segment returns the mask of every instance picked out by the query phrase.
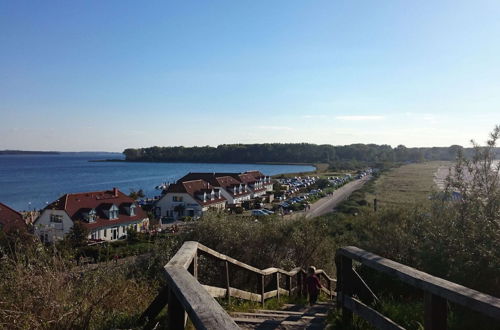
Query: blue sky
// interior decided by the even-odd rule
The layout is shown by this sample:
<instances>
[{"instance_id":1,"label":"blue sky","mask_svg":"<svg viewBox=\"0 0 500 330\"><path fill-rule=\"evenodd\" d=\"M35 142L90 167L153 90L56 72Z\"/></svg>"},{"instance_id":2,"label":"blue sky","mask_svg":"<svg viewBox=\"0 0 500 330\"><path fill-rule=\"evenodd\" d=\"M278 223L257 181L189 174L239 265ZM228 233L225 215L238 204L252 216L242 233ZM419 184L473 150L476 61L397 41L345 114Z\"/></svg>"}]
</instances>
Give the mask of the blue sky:
<instances>
[{"instance_id":1,"label":"blue sky","mask_svg":"<svg viewBox=\"0 0 500 330\"><path fill-rule=\"evenodd\" d=\"M448 146L452 144L468 145L470 138L483 142L494 126L500 122L500 2L496 0L391 1L246 1L16 1L0 1L0 149L122 151L125 147L214 145L225 143L302 142L335 144L368 143L414 146Z\"/></svg>"}]
</instances>

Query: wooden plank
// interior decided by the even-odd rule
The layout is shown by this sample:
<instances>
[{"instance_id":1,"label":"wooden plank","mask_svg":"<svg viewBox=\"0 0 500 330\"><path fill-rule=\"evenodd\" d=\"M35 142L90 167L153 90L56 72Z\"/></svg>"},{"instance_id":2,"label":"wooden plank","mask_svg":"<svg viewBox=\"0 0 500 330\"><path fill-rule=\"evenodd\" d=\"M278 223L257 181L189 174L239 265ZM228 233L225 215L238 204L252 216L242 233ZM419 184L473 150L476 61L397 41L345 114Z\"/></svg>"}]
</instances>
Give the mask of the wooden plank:
<instances>
[{"instance_id":1,"label":"wooden plank","mask_svg":"<svg viewBox=\"0 0 500 330\"><path fill-rule=\"evenodd\" d=\"M161 311L168 303L169 289L167 285L166 287L162 288L156 297L153 301L143 313L139 319L139 323L142 324L148 323L149 324L156 318ZM146 328L150 328L147 325Z\"/></svg>"},{"instance_id":2,"label":"wooden plank","mask_svg":"<svg viewBox=\"0 0 500 330\"><path fill-rule=\"evenodd\" d=\"M265 292L264 295L264 299L267 299L272 298L276 296L277 296L277 290L273 290L271 291Z\"/></svg>"},{"instance_id":3,"label":"wooden plank","mask_svg":"<svg viewBox=\"0 0 500 330\"><path fill-rule=\"evenodd\" d=\"M168 314L167 312L168 329L177 330L184 330L187 320L187 316L185 310L176 295L170 292L168 296Z\"/></svg>"},{"instance_id":4,"label":"wooden plank","mask_svg":"<svg viewBox=\"0 0 500 330\"><path fill-rule=\"evenodd\" d=\"M434 295L428 292L425 293L424 316L424 326L425 330L447 330L447 301L443 298Z\"/></svg>"},{"instance_id":5,"label":"wooden plank","mask_svg":"<svg viewBox=\"0 0 500 330\"><path fill-rule=\"evenodd\" d=\"M275 276L276 276L276 286L277 296L276 294L278 301L280 297L280 274L278 271Z\"/></svg>"},{"instance_id":6,"label":"wooden plank","mask_svg":"<svg viewBox=\"0 0 500 330\"><path fill-rule=\"evenodd\" d=\"M198 277L198 261L197 250L190 265L188 269L189 271L193 276L193 277L197 279Z\"/></svg>"},{"instance_id":7,"label":"wooden plank","mask_svg":"<svg viewBox=\"0 0 500 330\"><path fill-rule=\"evenodd\" d=\"M231 290L230 285L229 268L229 264L227 260L225 262L225 278L227 294L226 296L227 296L228 303L230 303L231 294L230 292Z\"/></svg>"},{"instance_id":8,"label":"wooden plank","mask_svg":"<svg viewBox=\"0 0 500 330\"><path fill-rule=\"evenodd\" d=\"M173 267L168 264L165 268L166 272L166 279L171 290L185 310L188 314L191 321L197 329L240 329L237 325L221 306L210 295L197 280L193 278L189 272L185 269L177 266Z\"/></svg>"},{"instance_id":9,"label":"wooden plank","mask_svg":"<svg viewBox=\"0 0 500 330\"><path fill-rule=\"evenodd\" d=\"M374 326L379 329L390 330L406 330L402 327L383 315L364 304L360 301L356 299L352 298L348 296L343 296L340 298L344 301L344 306L350 310L363 318L368 322Z\"/></svg>"},{"instance_id":10,"label":"wooden plank","mask_svg":"<svg viewBox=\"0 0 500 330\"><path fill-rule=\"evenodd\" d=\"M167 265L174 267L174 266L178 266L187 269L196 255L198 247L198 243L193 241L186 241L179 250L174 256L168 263Z\"/></svg>"},{"instance_id":11,"label":"wooden plank","mask_svg":"<svg viewBox=\"0 0 500 330\"><path fill-rule=\"evenodd\" d=\"M350 245L349 247L340 248L337 252L337 254L350 258L378 271L391 275L398 278L402 281L411 285L455 303L497 319L500 319L500 299L460 285L431 275L413 268L382 257Z\"/></svg>"},{"instance_id":12,"label":"wooden plank","mask_svg":"<svg viewBox=\"0 0 500 330\"><path fill-rule=\"evenodd\" d=\"M343 300L341 301L342 313L342 317L344 324L351 324L353 319L352 310L348 308L344 299L348 298L352 295L353 291L353 279L354 275L352 267L352 260L346 257L341 256L340 261L341 269L340 267L341 281L341 285L340 290L342 294Z\"/></svg>"},{"instance_id":13,"label":"wooden plank","mask_svg":"<svg viewBox=\"0 0 500 330\"><path fill-rule=\"evenodd\" d=\"M331 281L336 282L336 280L335 279L330 277L323 269L320 269L316 270L316 272L317 276L319 274L324 277L327 281Z\"/></svg>"},{"instance_id":14,"label":"wooden plank","mask_svg":"<svg viewBox=\"0 0 500 330\"><path fill-rule=\"evenodd\" d=\"M206 285L202 285L205 290L213 297L220 298L226 297L227 295L227 289L217 287Z\"/></svg>"},{"instance_id":15,"label":"wooden plank","mask_svg":"<svg viewBox=\"0 0 500 330\"><path fill-rule=\"evenodd\" d=\"M261 305L264 306L265 300L265 277L264 275L260 275L261 293Z\"/></svg>"},{"instance_id":16,"label":"wooden plank","mask_svg":"<svg viewBox=\"0 0 500 330\"><path fill-rule=\"evenodd\" d=\"M259 269L251 266L229 257L223 254L209 248L199 243L198 247L199 251L201 251L205 253L205 255L211 256L216 258L220 260L227 261L234 265L238 266L245 269L259 274L263 274L263 272Z\"/></svg>"},{"instance_id":17,"label":"wooden plank","mask_svg":"<svg viewBox=\"0 0 500 330\"><path fill-rule=\"evenodd\" d=\"M261 302L262 299L260 294L252 293L247 291L241 290L235 288L231 288L231 290L230 291L232 296L238 298L253 301L257 302Z\"/></svg>"}]
</instances>

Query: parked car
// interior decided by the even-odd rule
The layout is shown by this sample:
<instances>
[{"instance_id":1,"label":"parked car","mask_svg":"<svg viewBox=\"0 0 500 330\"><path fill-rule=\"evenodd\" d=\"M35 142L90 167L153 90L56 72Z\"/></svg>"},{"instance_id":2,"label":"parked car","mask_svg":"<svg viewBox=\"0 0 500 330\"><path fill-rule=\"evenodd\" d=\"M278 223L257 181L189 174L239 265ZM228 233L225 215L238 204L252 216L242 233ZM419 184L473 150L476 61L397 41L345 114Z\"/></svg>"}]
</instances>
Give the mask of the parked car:
<instances>
[{"instance_id":1,"label":"parked car","mask_svg":"<svg viewBox=\"0 0 500 330\"><path fill-rule=\"evenodd\" d=\"M275 214L274 213L274 212L270 210L266 209L261 209L261 211L267 213L269 215Z\"/></svg>"},{"instance_id":2,"label":"parked car","mask_svg":"<svg viewBox=\"0 0 500 330\"><path fill-rule=\"evenodd\" d=\"M260 209L256 209L251 211L252 216L265 216L269 215L269 214Z\"/></svg>"}]
</instances>

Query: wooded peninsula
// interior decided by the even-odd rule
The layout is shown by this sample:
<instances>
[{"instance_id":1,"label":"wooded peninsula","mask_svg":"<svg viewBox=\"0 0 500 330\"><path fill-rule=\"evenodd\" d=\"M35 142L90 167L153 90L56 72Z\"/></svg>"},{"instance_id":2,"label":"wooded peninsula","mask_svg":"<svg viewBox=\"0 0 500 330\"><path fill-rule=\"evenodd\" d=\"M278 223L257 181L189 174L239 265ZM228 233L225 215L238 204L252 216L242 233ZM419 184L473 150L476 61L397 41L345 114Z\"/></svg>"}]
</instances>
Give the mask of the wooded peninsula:
<instances>
[{"instance_id":1,"label":"wooded peninsula","mask_svg":"<svg viewBox=\"0 0 500 330\"><path fill-rule=\"evenodd\" d=\"M214 147L209 146L197 147L161 147L157 146L137 149L129 148L123 151L127 161L152 162L210 162L233 163L259 163L268 162L291 163L325 163L358 162L362 163L385 162L394 162L444 160L455 160L457 152L461 150L466 157L473 154L473 148L464 148L458 145L447 147L406 148L403 144L394 148L389 145L363 144L355 144L340 146L325 144L320 145L305 143L267 143L265 144L225 144ZM498 148L496 154L499 155Z\"/></svg>"}]
</instances>

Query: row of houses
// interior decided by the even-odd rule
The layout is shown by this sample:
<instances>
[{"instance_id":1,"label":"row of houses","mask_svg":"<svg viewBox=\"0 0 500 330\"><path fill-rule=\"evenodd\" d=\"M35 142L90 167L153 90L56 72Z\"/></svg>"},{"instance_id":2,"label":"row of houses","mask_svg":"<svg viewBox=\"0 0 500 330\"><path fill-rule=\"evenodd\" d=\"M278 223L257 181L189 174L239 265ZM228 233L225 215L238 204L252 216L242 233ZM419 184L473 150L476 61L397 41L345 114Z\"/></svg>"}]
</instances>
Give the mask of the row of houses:
<instances>
[{"instance_id":1,"label":"row of houses","mask_svg":"<svg viewBox=\"0 0 500 330\"><path fill-rule=\"evenodd\" d=\"M116 240L126 236L128 231L132 228L137 231L147 231L149 226L149 219L146 213L137 203L134 199L121 192L116 187L111 190L65 194L42 210L39 216L33 223L33 233L44 242L52 242L64 238L77 221L89 231L88 239L110 241ZM244 201L261 196L272 190L271 178L258 171L250 171L242 173L189 173L166 189L162 198L157 201L155 209L158 216L171 218L175 220L187 216L197 218L210 209L222 210L231 205L238 205ZM0 204L0 229L7 231L26 227L22 215L3 204Z\"/></svg>"},{"instance_id":2,"label":"row of houses","mask_svg":"<svg viewBox=\"0 0 500 330\"><path fill-rule=\"evenodd\" d=\"M242 173L190 173L179 179L176 183L169 185L161 199L156 204L156 211L158 216L165 217L175 220L187 216L196 218L201 216L205 212L210 209L221 210L232 205L239 205L243 202L254 198L263 196L268 192L273 190L273 184L270 177L263 174L259 171L249 171Z\"/></svg>"}]
</instances>

